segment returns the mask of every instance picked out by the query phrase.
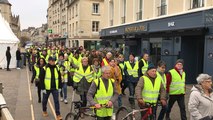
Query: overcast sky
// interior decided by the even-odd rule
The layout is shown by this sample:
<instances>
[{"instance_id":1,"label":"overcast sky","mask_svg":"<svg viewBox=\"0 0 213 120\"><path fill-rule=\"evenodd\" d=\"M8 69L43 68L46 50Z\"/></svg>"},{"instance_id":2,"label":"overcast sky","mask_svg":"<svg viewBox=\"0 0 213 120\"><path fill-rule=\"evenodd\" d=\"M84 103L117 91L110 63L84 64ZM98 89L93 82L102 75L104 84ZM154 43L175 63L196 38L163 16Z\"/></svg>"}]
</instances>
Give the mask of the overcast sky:
<instances>
[{"instance_id":1,"label":"overcast sky","mask_svg":"<svg viewBox=\"0 0 213 120\"><path fill-rule=\"evenodd\" d=\"M12 13L16 15L20 15L20 19L21 29L25 29L29 27L40 27L43 23L47 23L46 15L47 15L48 0L8 0L12 5Z\"/></svg>"}]
</instances>

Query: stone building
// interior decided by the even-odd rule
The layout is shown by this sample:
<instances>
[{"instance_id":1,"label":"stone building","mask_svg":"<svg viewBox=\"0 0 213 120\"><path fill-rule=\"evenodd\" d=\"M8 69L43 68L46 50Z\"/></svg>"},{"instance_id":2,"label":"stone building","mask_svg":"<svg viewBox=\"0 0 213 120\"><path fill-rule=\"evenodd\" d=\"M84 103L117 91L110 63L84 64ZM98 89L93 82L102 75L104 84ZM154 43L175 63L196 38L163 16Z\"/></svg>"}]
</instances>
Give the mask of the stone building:
<instances>
[{"instance_id":1,"label":"stone building","mask_svg":"<svg viewBox=\"0 0 213 120\"><path fill-rule=\"evenodd\" d=\"M13 15L11 11L11 6L12 6L9 2L8 0L0 0L0 12L4 19L9 23L12 30L17 37L20 38L21 34L20 26L20 22L19 15Z\"/></svg>"}]
</instances>

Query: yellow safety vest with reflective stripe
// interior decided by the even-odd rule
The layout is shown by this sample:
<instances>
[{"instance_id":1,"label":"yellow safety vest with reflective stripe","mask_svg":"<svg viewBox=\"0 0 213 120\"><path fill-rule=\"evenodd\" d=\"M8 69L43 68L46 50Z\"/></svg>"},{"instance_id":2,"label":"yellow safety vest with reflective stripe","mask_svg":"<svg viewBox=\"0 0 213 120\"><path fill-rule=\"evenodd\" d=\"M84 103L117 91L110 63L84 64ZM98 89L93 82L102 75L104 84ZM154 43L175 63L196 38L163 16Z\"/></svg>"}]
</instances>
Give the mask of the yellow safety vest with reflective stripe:
<instances>
[{"instance_id":1,"label":"yellow safety vest with reflective stripe","mask_svg":"<svg viewBox=\"0 0 213 120\"><path fill-rule=\"evenodd\" d=\"M45 74L44 85L45 83L45 88L46 90L50 90L51 88L51 80L52 76L51 71L49 67L44 67L45 71L46 70ZM56 68L54 68L54 73L55 79L56 89L60 88L59 87L59 78L58 80L59 76L58 73L58 69Z\"/></svg>"},{"instance_id":2,"label":"yellow safety vest with reflective stripe","mask_svg":"<svg viewBox=\"0 0 213 120\"><path fill-rule=\"evenodd\" d=\"M105 57L103 60L104 64L104 66L108 66L109 64L106 59Z\"/></svg>"},{"instance_id":3,"label":"yellow safety vest with reflective stripe","mask_svg":"<svg viewBox=\"0 0 213 120\"><path fill-rule=\"evenodd\" d=\"M79 68L79 69L76 70L73 77L73 81L77 83L81 81L80 80L84 77L86 78L87 82L90 82L88 83L92 82L93 78L94 78L93 73L93 71L91 71L91 67L89 65L87 68L85 72L84 71L82 65L82 63Z\"/></svg>"},{"instance_id":4,"label":"yellow safety vest with reflective stripe","mask_svg":"<svg viewBox=\"0 0 213 120\"><path fill-rule=\"evenodd\" d=\"M169 71L171 74L171 78L172 76L171 80L172 78L169 90L169 94L172 95L181 94L185 94L185 77L186 75L184 71L182 74L182 79L178 72L174 69L173 69Z\"/></svg>"},{"instance_id":5,"label":"yellow safety vest with reflective stripe","mask_svg":"<svg viewBox=\"0 0 213 120\"><path fill-rule=\"evenodd\" d=\"M114 89L113 87L114 79L109 79L108 82L108 89L107 91L103 82L102 78L98 78L100 79L95 79L94 81L97 87L99 83L99 88L97 88L97 91L94 97L95 102L97 102L99 104L104 104L108 103L108 102L111 98L113 95ZM99 117L105 117L112 116L113 112L113 108L101 108L96 110L96 115Z\"/></svg>"},{"instance_id":6,"label":"yellow safety vest with reflective stripe","mask_svg":"<svg viewBox=\"0 0 213 120\"><path fill-rule=\"evenodd\" d=\"M41 55L40 58L44 58L47 64L48 62L49 54L48 56L47 54L45 58L44 55Z\"/></svg>"},{"instance_id":7,"label":"yellow safety vest with reflective stripe","mask_svg":"<svg viewBox=\"0 0 213 120\"><path fill-rule=\"evenodd\" d=\"M78 67L80 66L82 57L78 56L80 57L77 59L74 57L72 57L73 63L74 64Z\"/></svg>"},{"instance_id":8,"label":"yellow safety vest with reflective stripe","mask_svg":"<svg viewBox=\"0 0 213 120\"><path fill-rule=\"evenodd\" d=\"M122 71L122 75L126 75L124 74L124 70L125 62L123 63L119 63L119 65Z\"/></svg>"},{"instance_id":9,"label":"yellow safety vest with reflective stripe","mask_svg":"<svg viewBox=\"0 0 213 120\"><path fill-rule=\"evenodd\" d=\"M39 78L40 70L38 66L36 65L34 65L34 69L36 72L35 80L36 79L38 79Z\"/></svg>"},{"instance_id":10,"label":"yellow safety vest with reflective stripe","mask_svg":"<svg viewBox=\"0 0 213 120\"><path fill-rule=\"evenodd\" d=\"M64 74L64 79L67 79L68 77L68 73L70 70L70 62L68 61L64 61L63 65L65 66L65 71L66 71L68 72Z\"/></svg>"},{"instance_id":11,"label":"yellow safety vest with reflective stripe","mask_svg":"<svg viewBox=\"0 0 213 120\"><path fill-rule=\"evenodd\" d=\"M142 91L142 97L145 102L152 103L157 103L157 101L159 94L161 83L161 79L160 77L156 77L155 81L154 82L154 87L152 81L146 76L142 76L144 80L144 87Z\"/></svg>"},{"instance_id":12,"label":"yellow safety vest with reflective stripe","mask_svg":"<svg viewBox=\"0 0 213 120\"><path fill-rule=\"evenodd\" d=\"M132 69L132 66L131 66L129 61L128 60L125 64L127 68L127 71L129 75L133 75L133 77L138 77L138 72L139 66L138 65L138 61L136 61L134 66Z\"/></svg>"},{"instance_id":13,"label":"yellow safety vest with reflective stripe","mask_svg":"<svg viewBox=\"0 0 213 120\"><path fill-rule=\"evenodd\" d=\"M102 74L101 73L101 68L99 68L97 72L94 72L94 77L95 79L100 78Z\"/></svg>"},{"instance_id":14,"label":"yellow safety vest with reflective stripe","mask_svg":"<svg viewBox=\"0 0 213 120\"><path fill-rule=\"evenodd\" d=\"M166 75L164 73L162 77L161 75L157 70L157 77L158 75L161 79L161 81L165 89L166 89Z\"/></svg>"},{"instance_id":15,"label":"yellow safety vest with reflective stripe","mask_svg":"<svg viewBox=\"0 0 213 120\"><path fill-rule=\"evenodd\" d=\"M147 72L148 66L148 62L147 62L143 59L141 59L144 65L141 69L143 75L144 73L145 75L146 70Z\"/></svg>"}]
</instances>

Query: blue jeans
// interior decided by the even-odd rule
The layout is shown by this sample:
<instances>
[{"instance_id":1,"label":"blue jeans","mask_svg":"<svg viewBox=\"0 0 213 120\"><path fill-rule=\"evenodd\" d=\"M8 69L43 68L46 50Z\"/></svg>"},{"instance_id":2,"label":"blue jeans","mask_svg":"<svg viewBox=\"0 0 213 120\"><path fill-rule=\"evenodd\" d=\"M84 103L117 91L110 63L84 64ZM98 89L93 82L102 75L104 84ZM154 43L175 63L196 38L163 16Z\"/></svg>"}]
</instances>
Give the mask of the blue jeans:
<instances>
[{"instance_id":1,"label":"blue jeans","mask_svg":"<svg viewBox=\"0 0 213 120\"><path fill-rule=\"evenodd\" d=\"M21 60L17 60L17 65L16 63L17 68L21 68Z\"/></svg>"},{"instance_id":2,"label":"blue jeans","mask_svg":"<svg viewBox=\"0 0 213 120\"><path fill-rule=\"evenodd\" d=\"M47 93L45 94L43 93L42 107L43 111L47 111L47 104L50 93L52 93L54 101L55 109L55 111L56 115L60 115L60 109L59 98L58 100L59 96L58 90L46 90Z\"/></svg>"},{"instance_id":3,"label":"blue jeans","mask_svg":"<svg viewBox=\"0 0 213 120\"><path fill-rule=\"evenodd\" d=\"M129 100L130 104L134 104L133 105L135 104L134 96L135 92L135 88L137 84L137 82L133 83L134 82L128 82L129 92Z\"/></svg>"},{"instance_id":4,"label":"blue jeans","mask_svg":"<svg viewBox=\"0 0 213 120\"><path fill-rule=\"evenodd\" d=\"M64 98L62 99L67 99L67 83L64 82L62 87L61 96L62 97Z\"/></svg>"},{"instance_id":5,"label":"blue jeans","mask_svg":"<svg viewBox=\"0 0 213 120\"><path fill-rule=\"evenodd\" d=\"M118 107L121 107L122 105L122 95L121 93L118 97Z\"/></svg>"}]
</instances>

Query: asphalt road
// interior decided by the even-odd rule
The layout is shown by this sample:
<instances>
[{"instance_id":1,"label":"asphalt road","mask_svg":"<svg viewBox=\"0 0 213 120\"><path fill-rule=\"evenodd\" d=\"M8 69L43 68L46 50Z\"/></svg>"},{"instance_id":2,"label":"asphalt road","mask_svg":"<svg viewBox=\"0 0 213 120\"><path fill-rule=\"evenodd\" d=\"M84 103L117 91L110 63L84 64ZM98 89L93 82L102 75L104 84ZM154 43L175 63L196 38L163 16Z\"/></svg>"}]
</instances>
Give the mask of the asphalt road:
<instances>
[{"instance_id":1,"label":"asphalt road","mask_svg":"<svg viewBox=\"0 0 213 120\"><path fill-rule=\"evenodd\" d=\"M24 68L20 70L14 69L11 70L13 71L6 71L5 69L1 69L0 72L0 82L2 82L4 87L3 94L4 97L6 101L10 111L15 120L53 120L55 119L54 110L54 103L51 95L48 104L48 111L47 111L49 115L48 117L43 117L42 114L42 107L41 103L38 103L37 93L37 89L34 85L30 84L31 76L31 72L27 70L29 69ZM66 114L70 111L72 93L73 93L71 88L69 86L68 88L68 104L64 104L63 102L60 102L60 109L62 117L65 118ZM177 103L174 104L171 114L171 119L174 120L180 120L180 112ZM187 109L187 105L190 92L192 85L187 85L186 93L185 98L185 102L187 114L187 118L189 119L189 114ZM123 105L130 107L128 100L128 89L126 89L126 96L122 96ZM75 94L75 101L80 100L79 96ZM118 103L114 103L115 111L118 109L117 104ZM88 120L86 117L83 119ZM138 108L137 105L136 108Z\"/></svg>"}]
</instances>

